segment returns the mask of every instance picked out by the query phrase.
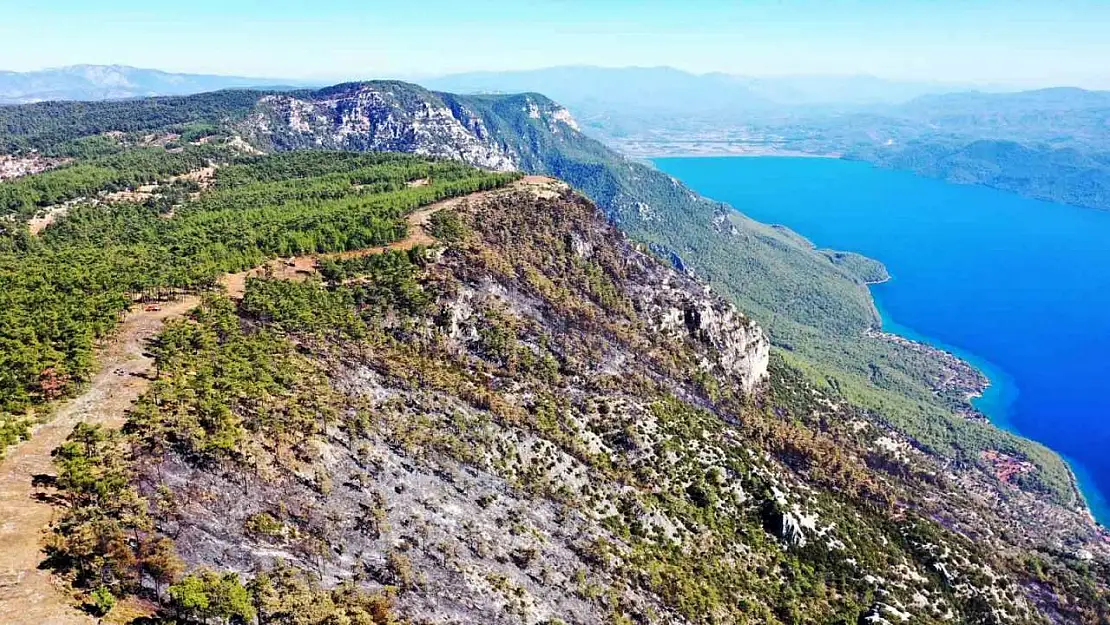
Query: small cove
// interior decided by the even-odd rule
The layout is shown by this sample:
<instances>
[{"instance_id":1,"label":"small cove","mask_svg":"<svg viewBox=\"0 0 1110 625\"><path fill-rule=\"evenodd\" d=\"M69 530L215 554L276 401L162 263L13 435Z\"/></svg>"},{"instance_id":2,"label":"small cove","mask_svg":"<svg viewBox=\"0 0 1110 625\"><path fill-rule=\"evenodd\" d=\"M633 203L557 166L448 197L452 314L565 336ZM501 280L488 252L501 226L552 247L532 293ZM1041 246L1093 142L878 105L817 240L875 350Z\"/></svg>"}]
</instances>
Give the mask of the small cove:
<instances>
[{"instance_id":1,"label":"small cove","mask_svg":"<svg viewBox=\"0 0 1110 625\"><path fill-rule=\"evenodd\" d=\"M1110 213L1037 201L986 188L951 184L844 160L779 157L656 159L656 165L706 196L729 203L756 220L787 225L821 247L855 251L885 262L893 280L870 286L887 331L945 348L980 368L993 380L990 389L974 403L997 425L1043 443L1069 459L1095 516L1105 525L1110 519L1107 497L1110 488L1110 420Z\"/></svg>"}]
</instances>

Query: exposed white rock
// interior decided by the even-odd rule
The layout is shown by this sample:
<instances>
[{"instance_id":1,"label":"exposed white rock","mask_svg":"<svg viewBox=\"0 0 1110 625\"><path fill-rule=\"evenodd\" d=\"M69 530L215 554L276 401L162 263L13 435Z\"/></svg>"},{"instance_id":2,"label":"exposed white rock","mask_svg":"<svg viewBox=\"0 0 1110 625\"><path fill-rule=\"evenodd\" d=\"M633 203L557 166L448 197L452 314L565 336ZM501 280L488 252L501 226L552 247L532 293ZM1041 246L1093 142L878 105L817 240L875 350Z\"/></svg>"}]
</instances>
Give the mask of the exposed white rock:
<instances>
[{"instance_id":1,"label":"exposed white rock","mask_svg":"<svg viewBox=\"0 0 1110 625\"><path fill-rule=\"evenodd\" d=\"M52 159L43 157L34 153L26 155L0 155L0 181L17 178L23 176L38 173L66 163L70 159Z\"/></svg>"},{"instance_id":2,"label":"exposed white rock","mask_svg":"<svg viewBox=\"0 0 1110 625\"><path fill-rule=\"evenodd\" d=\"M518 168L516 157L498 143L491 141L484 123L468 109L460 108L457 112L431 96L416 105L401 100L399 96L388 89L373 85L365 85L325 98L309 100L287 95L274 95L263 98L254 112L243 124L244 132L258 142L283 148L306 147L376 151L400 151L435 157L456 159L476 166L499 171L511 171Z\"/></svg>"},{"instance_id":3,"label":"exposed white rock","mask_svg":"<svg viewBox=\"0 0 1110 625\"><path fill-rule=\"evenodd\" d=\"M593 246L584 238L577 233L572 232L569 236L569 241L572 252L577 256L581 258L589 258L593 253Z\"/></svg>"},{"instance_id":4,"label":"exposed white rock","mask_svg":"<svg viewBox=\"0 0 1110 625\"><path fill-rule=\"evenodd\" d=\"M529 117L533 119L541 119L542 116L539 108L535 102L529 98L527 102L526 112L527 112Z\"/></svg>"},{"instance_id":5,"label":"exposed white rock","mask_svg":"<svg viewBox=\"0 0 1110 625\"><path fill-rule=\"evenodd\" d=\"M771 345L760 327L730 305L713 295L704 287L674 273L666 273L657 284L640 289L641 307L657 329L677 339L690 339L701 345L705 350L700 366L705 372L738 379L743 390L750 393L766 379Z\"/></svg>"},{"instance_id":6,"label":"exposed white rock","mask_svg":"<svg viewBox=\"0 0 1110 625\"><path fill-rule=\"evenodd\" d=\"M567 109L560 107L554 111L552 115L553 119L566 125L576 131L580 129L578 124L571 114Z\"/></svg>"}]
</instances>

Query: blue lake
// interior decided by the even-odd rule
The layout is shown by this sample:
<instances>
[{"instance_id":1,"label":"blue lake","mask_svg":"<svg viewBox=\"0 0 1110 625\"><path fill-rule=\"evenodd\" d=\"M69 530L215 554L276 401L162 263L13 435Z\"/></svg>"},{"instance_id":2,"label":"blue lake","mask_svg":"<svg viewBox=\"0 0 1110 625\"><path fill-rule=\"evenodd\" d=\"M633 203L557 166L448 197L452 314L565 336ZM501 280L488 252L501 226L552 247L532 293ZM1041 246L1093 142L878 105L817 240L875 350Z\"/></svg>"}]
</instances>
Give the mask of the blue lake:
<instances>
[{"instance_id":1,"label":"blue lake","mask_svg":"<svg viewBox=\"0 0 1110 625\"><path fill-rule=\"evenodd\" d=\"M859 252L884 262L894 279L871 288L884 319L884 329L950 349L982 368L994 384L977 404L995 423L1045 444L1070 460L1097 519L1110 525L1110 327L1110 213L1032 200L984 187L957 185L860 163L833 159L758 157L754 158L675 158L655 160L657 166L708 197L729 203L756 220L787 225L821 247Z\"/></svg>"}]
</instances>

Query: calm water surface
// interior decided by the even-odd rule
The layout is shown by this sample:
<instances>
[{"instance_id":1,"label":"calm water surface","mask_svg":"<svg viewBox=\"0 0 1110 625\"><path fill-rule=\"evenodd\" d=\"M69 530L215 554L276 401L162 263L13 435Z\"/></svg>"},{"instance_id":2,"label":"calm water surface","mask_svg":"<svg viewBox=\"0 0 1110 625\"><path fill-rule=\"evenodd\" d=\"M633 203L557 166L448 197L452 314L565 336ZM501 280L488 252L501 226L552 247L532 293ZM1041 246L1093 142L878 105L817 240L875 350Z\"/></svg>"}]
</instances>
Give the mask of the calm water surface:
<instances>
[{"instance_id":1,"label":"calm water surface","mask_svg":"<svg viewBox=\"0 0 1110 625\"><path fill-rule=\"evenodd\" d=\"M1110 524L1110 311L1110 212L1037 201L982 187L957 185L837 159L759 157L755 158L679 158L655 160L657 166L707 196L733 205L757 220L787 225L822 247L860 252L884 262L894 279L872 288L887 330L948 348L984 369L994 384L977 405L996 423L1049 446L1072 461L1092 509L1103 524Z\"/></svg>"}]
</instances>

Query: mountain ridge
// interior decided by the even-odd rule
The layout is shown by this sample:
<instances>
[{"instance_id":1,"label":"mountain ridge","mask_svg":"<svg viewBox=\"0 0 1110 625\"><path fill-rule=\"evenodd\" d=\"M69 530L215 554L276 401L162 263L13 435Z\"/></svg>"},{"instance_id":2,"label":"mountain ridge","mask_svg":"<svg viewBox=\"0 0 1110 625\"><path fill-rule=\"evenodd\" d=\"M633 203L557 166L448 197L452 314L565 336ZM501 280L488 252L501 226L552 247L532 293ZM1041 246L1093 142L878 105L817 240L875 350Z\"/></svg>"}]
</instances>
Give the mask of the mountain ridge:
<instances>
[{"instance_id":1,"label":"mountain ridge","mask_svg":"<svg viewBox=\"0 0 1110 625\"><path fill-rule=\"evenodd\" d=\"M98 65L84 64L24 72L0 71L0 104L19 104L56 100L91 100L122 99L155 96L184 95L230 88L294 88L310 81L171 72L120 65Z\"/></svg>"},{"instance_id":2,"label":"mountain ridge","mask_svg":"<svg viewBox=\"0 0 1110 625\"><path fill-rule=\"evenodd\" d=\"M59 518L53 534L56 571L79 588L158 599L187 621L355 611L360 604L377 605L375 625L399 618L444 621L609 623L615 615L650 623L783 622L818 619L943 621L1034 622L1037 605L1022 596L1001 559L909 507L889 522L893 501L933 487L935 465L875 419L808 385L776 361L769 369L763 332L700 283L669 268L617 230L595 206L560 183L540 182L460 198L429 225L436 249L402 250L317 264L320 276L265 274L248 280L240 301L213 295L188 319L170 324L152 348L158 374L120 433L82 427L57 451ZM186 219L202 219L205 201L243 213L226 199L294 186L303 191L363 163L419 165L419 160L292 151L221 166L210 198L179 212ZM74 537L93 531L112 550L86 549ZM84 227L98 232L118 217L103 211ZM287 576L311 575L315 590L301 590ZM403 175L404 187L429 178L416 168ZM810 431L822 418L839 427ZM226 407L211 419L204 405ZM97 570L96 590L83 576ZM329 600L301 598L334 591ZM970 530L961 516L947 522Z\"/></svg>"},{"instance_id":3,"label":"mountain ridge","mask_svg":"<svg viewBox=\"0 0 1110 625\"><path fill-rule=\"evenodd\" d=\"M417 150L439 157L484 159L493 152L530 172L560 176L598 205L570 192L469 203L429 224L447 251L320 265L321 280L255 280L239 303L215 301L161 340L161 366L166 372L218 369L219 375L168 375L136 413L128 438L97 443L97 457L112 460L116 441L153 451L153 474L136 467L140 495L160 492L158 478L188 506L185 516L159 518L160 528L179 537L189 566L242 562L279 550L315 573L338 570L365 589L396 586L404 609L435 599L447 563L480 564L480 575L467 577L470 603L489 621L522 614L536 623L589 601L589 623L617 616L678 623L747 615L759 621L918 619L973 618L986 622L1097 621L1105 615L1105 542L1083 513L1063 463L1049 452L954 411L966 406L966 389L947 387L950 370L923 348L883 339L863 282L881 274L862 258L821 252L793 233L753 222L730 208L695 195L673 178L620 157L574 129L555 103L537 96L472 97L433 93L405 83L382 82L292 93L230 93L123 103L34 105L0 110L4 144L78 161L2 185L3 207L19 222L62 201L152 182L167 197L108 210L80 206L38 235L11 232L13 251L80 242L105 249L196 223L181 251L255 267L260 253L285 256L399 240L403 215L366 196L382 192L431 198L458 178L486 178L448 160L325 151L321 148ZM775 343L766 393L749 398L713 363L730 352L713 338L723 315L712 307L655 305L673 284L697 284L690 296L716 292L760 322ZM422 485L447 494L460 482L468 487L458 509L481 526L477 539L441 532L444 507L413 499ZM216 160L215 184L192 199L167 178ZM269 377L242 387L285 417L275 420L220 393L255 373ZM205 284L210 265L189 263L199 280L170 267L149 289ZM277 459L275 482L248 481L236 461ZM560 483L584 490L568 500L599 503L604 515L563 508ZM312 401L363 396L371 405L337 413ZM559 517L586 523L569 540L544 521ZM233 410L211 414L189 398L210 397ZM213 498L192 498L179 488L192 484L208 489ZM285 493L296 506L262 509ZM75 520L90 511L73 492ZM331 531L362 534L358 541L329 538ZM263 230L244 240L243 219ZM343 548L366 543L366 558ZM669 536L685 537L680 550L668 546ZM679 270L663 273L653 255ZM257 451L240 457L236 440ZM261 247L242 252L233 239ZM357 529L331 519L359 519ZM83 458L76 444L63 457ZM227 500L242 508L203 504Z\"/></svg>"}]
</instances>

